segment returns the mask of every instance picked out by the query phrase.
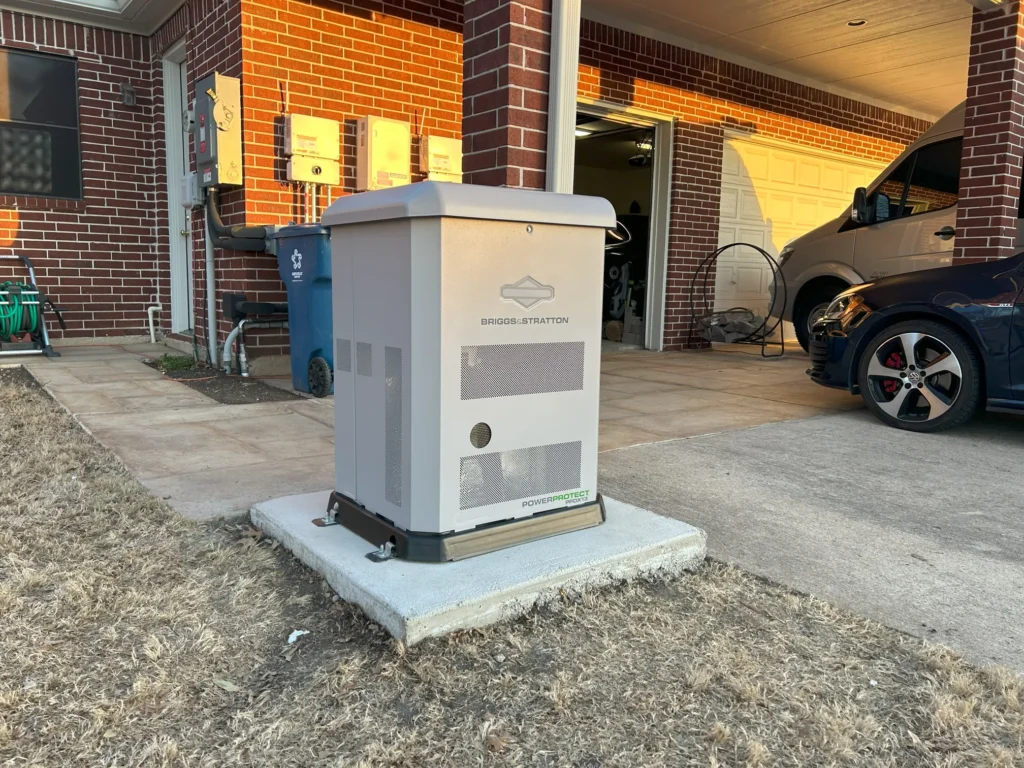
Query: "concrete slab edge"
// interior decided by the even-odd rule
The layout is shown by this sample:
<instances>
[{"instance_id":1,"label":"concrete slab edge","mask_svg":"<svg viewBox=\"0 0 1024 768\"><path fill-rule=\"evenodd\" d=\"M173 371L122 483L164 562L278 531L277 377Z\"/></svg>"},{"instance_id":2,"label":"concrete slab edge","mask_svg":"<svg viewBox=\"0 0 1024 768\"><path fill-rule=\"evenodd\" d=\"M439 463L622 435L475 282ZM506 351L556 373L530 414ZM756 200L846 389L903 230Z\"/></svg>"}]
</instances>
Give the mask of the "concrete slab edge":
<instances>
[{"instance_id":1,"label":"concrete slab edge","mask_svg":"<svg viewBox=\"0 0 1024 768\"><path fill-rule=\"evenodd\" d=\"M698 529L623 553L597 564L586 564L562 570L456 606L410 618L397 611L379 598L354 584L336 567L319 555L271 514L266 513L259 505L250 510L251 522L278 541L306 566L321 574L341 599L360 606L369 618L382 625L392 635L409 645L454 631L482 627L519 617L558 598L563 593L576 594L619 583L656 578L671 578L695 569L703 562L706 552L706 534Z\"/></svg>"}]
</instances>

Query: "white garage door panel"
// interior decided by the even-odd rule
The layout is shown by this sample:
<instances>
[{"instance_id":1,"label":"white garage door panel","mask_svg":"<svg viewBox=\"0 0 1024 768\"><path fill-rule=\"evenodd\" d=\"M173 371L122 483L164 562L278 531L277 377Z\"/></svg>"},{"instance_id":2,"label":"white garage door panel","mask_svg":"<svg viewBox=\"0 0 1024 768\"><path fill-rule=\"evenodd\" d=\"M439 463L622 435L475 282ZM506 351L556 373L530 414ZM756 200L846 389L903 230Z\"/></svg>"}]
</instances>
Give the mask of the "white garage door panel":
<instances>
[{"instance_id":1,"label":"white garage door panel","mask_svg":"<svg viewBox=\"0 0 1024 768\"><path fill-rule=\"evenodd\" d=\"M727 135L724 147L719 239L720 246L736 242L748 242L762 247L775 257L787 243L837 216L848 207L855 189L869 184L884 168L883 164L809 150L795 145L744 136ZM716 288L716 310L742 306L762 312L768 308L768 289L772 278L770 268L760 254L750 249L738 248L727 251L719 258Z\"/></svg>"}]
</instances>

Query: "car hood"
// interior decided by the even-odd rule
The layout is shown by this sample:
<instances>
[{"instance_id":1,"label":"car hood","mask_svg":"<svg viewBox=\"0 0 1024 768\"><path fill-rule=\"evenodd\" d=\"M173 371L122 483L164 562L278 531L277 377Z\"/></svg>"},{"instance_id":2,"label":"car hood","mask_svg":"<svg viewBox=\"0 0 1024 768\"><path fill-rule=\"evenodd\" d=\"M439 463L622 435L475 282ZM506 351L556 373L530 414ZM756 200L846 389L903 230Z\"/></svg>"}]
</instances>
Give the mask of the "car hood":
<instances>
[{"instance_id":1,"label":"car hood","mask_svg":"<svg viewBox=\"0 0 1024 768\"><path fill-rule=\"evenodd\" d=\"M886 277L851 289L848 293L858 293L872 309L881 310L895 305L911 303L924 303L950 307L981 302L1012 304L1024 285L1024 252L1010 258L994 261L936 268Z\"/></svg>"}]
</instances>

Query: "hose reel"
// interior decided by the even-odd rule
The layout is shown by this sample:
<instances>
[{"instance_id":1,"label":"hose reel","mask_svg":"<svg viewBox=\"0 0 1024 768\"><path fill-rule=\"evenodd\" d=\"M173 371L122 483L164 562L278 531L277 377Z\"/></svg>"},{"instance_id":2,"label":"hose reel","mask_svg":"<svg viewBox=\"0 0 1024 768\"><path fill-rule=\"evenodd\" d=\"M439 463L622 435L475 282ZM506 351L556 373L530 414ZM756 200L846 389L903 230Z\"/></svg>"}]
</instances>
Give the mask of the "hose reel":
<instances>
[{"instance_id":1,"label":"hose reel","mask_svg":"<svg viewBox=\"0 0 1024 768\"><path fill-rule=\"evenodd\" d=\"M14 342L23 338L26 334L33 335L38 334L42 318L41 306L43 300L40 291L31 284L9 281L0 284L0 342Z\"/></svg>"},{"instance_id":2,"label":"hose reel","mask_svg":"<svg viewBox=\"0 0 1024 768\"><path fill-rule=\"evenodd\" d=\"M52 349L46 327L44 312L47 307L54 312L62 329L67 330L60 311L39 288L32 262L27 257L16 254L0 254L0 261L20 261L28 273L28 282L10 279L0 283L0 356L31 354L40 354L55 357L60 355Z\"/></svg>"}]
</instances>

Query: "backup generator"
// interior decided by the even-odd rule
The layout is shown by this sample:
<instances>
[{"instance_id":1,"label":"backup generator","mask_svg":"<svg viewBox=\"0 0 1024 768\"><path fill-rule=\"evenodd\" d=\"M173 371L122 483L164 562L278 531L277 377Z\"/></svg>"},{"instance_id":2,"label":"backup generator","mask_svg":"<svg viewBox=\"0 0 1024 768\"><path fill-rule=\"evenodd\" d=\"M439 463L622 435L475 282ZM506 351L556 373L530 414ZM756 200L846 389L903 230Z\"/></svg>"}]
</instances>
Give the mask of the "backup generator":
<instances>
[{"instance_id":1,"label":"backup generator","mask_svg":"<svg viewBox=\"0 0 1024 768\"><path fill-rule=\"evenodd\" d=\"M606 229L616 225L612 205L599 198L429 181L341 198L324 213L323 224L331 228L334 315L336 487L327 516L379 546L393 547L395 556L422 561L454 560L542 537L600 524L605 516L596 488L597 468L603 255Z\"/></svg>"}]
</instances>

